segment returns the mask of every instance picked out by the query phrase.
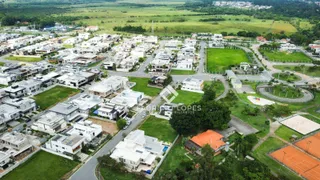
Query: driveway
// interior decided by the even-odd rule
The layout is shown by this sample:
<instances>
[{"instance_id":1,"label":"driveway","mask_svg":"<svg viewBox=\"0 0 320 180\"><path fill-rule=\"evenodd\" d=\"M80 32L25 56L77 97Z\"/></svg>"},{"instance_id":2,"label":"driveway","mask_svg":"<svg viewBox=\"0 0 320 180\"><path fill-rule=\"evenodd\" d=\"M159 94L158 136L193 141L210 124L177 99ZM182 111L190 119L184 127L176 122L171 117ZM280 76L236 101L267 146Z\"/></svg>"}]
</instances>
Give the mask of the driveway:
<instances>
[{"instance_id":1,"label":"driveway","mask_svg":"<svg viewBox=\"0 0 320 180\"><path fill-rule=\"evenodd\" d=\"M244 122L238 118L232 115L231 116L231 121L229 122L229 126L234 127L237 131L237 132L241 133L240 132L244 134L242 135L247 135L256 133L259 131L248 124Z\"/></svg>"}]
</instances>

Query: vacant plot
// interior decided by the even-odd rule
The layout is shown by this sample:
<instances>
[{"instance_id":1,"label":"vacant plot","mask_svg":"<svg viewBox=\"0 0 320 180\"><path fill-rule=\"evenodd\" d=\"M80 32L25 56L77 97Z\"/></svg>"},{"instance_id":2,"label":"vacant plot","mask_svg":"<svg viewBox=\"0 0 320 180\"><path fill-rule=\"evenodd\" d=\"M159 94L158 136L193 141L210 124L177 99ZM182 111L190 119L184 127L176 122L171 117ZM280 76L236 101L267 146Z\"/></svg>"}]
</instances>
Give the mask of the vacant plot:
<instances>
[{"instance_id":1,"label":"vacant plot","mask_svg":"<svg viewBox=\"0 0 320 180\"><path fill-rule=\"evenodd\" d=\"M295 143L295 145L299 147L307 152L312 155L318 158L320 158L320 132L316 134Z\"/></svg>"},{"instance_id":2,"label":"vacant plot","mask_svg":"<svg viewBox=\"0 0 320 180\"><path fill-rule=\"evenodd\" d=\"M189 91L177 90L178 94L178 95L173 101L173 103L182 103L186 105L189 105L196 102L200 101L203 95L202 93L191 92Z\"/></svg>"},{"instance_id":3,"label":"vacant plot","mask_svg":"<svg viewBox=\"0 0 320 180\"><path fill-rule=\"evenodd\" d=\"M62 86L56 86L52 88L35 96L34 97L35 100L37 105L41 107L40 108L41 110L45 110L61 101L65 100L65 99L74 95L80 92L80 90L66 87Z\"/></svg>"},{"instance_id":4,"label":"vacant plot","mask_svg":"<svg viewBox=\"0 0 320 180\"><path fill-rule=\"evenodd\" d=\"M138 128L140 129L146 132L144 133L149 136L155 137L162 141L171 143L172 142L173 142L177 135L177 134L174 129L172 129L171 125L170 125L168 120L160 119L153 116L151 116Z\"/></svg>"},{"instance_id":5,"label":"vacant plot","mask_svg":"<svg viewBox=\"0 0 320 180\"><path fill-rule=\"evenodd\" d=\"M254 157L256 158L269 167L275 174L285 176L289 179L292 180L300 180L301 178L291 171L285 168L282 168L282 165L278 163L267 154L285 145L283 142L275 138L271 137L269 137L266 141L257 148L253 153Z\"/></svg>"},{"instance_id":6,"label":"vacant plot","mask_svg":"<svg viewBox=\"0 0 320 180\"><path fill-rule=\"evenodd\" d=\"M27 62L37 62L42 61L42 58L38 57L22 57L24 56L20 57L13 56L9 56L5 58L8 60L18 61Z\"/></svg>"},{"instance_id":7,"label":"vacant plot","mask_svg":"<svg viewBox=\"0 0 320 180\"><path fill-rule=\"evenodd\" d=\"M118 129L116 123L108 122L110 121L105 121L97 119L90 117L92 118L87 119L91 121L95 124L101 125L102 127L103 132L113 135L115 135L118 131Z\"/></svg>"},{"instance_id":8,"label":"vacant plot","mask_svg":"<svg viewBox=\"0 0 320 180\"><path fill-rule=\"evenodd\" d=\"M299 139L303 136L301 134L285 126L282 126L276 130L275 134L283 139L287 141L291 141L290 140L292 136L293 135L297 136L298 140Z\"/></svg>"},{"instance_id":9,"label":"vacant plot","mask_svg":"<svg viewBox=\"0 0 320 180\"><path fill-rule=\"evenodd\" d=\"M229 69L230 66L234 65L238 65L242 62L249 62L249 60L246 54L243 50L239 49L209 49L211 48L207 49L207 71L213 73L224 73L225 70Z\"/></svg>"},{"instance_id":10,"label":"vacant plot","mask_svg":"<svg viewBox=\"0 0 320 180\"><path fill-rule=\"evenodd\" d=\"M274 67L274 68L282 70L296 71L297 72L311 76L313 76L320 77L320 66L315 66L311 67L307 66L288 66L280 65L276 65L272 67Z\"/></svg>"},{"instance_id":11,"label":"vacant plot","mask_svg":"<svg viewBox=\"0 0 320 180\"><path fill-rule=\"evenodd\" d=\"M113 171L107 168L100 168L100 172L101 174L104 178L105 179L123 180L130 180L135 179L135 175L131 173L121 173Z\"/></svg>"},{"instance_id":12,"label":"vacant plot","mask_svg":"<svg viewBox=\"0 0 320 180\"><path fill-rule=\"evenodd\" d=\"M286 62L312 62L312 59L303 53L301 52L294 52L290 53L286 52L274 51L260 50L260 51L267 59L271 61Z\"/></svg>"},{"instance_id":13,"label":"vacant plot","mask_svg":"<svg viewBox=\"0 0 320 180\"><path fill-rule=\"evenodd\" d=\"M132 89L132 90L142 92L149 96L157 96L161 91L161 89L152 87L148 87L148 84L149 78L144 78L130 77L129 80L131 82L135 82L136 84Z\"/></svg>"},{"instance_id":14,"label":"vacant plot","mask_svg":"<svg viewBox=\"0 0 320 180\"><path fill-rule=\"evenodd\" d=\"M4 180L17 180L21 179L36 180L53 180L62 179L63 176L77 166L78 163L65 158L48 153L44 151L40 151L34 155L24 163L19 166L7 175L2 178Z\"/></svg>"},{"instance_id":15,"label":"vacant plot","mask_svg":"<svg viewBox=\"0 0 320 180\"><path fill-rule=\"evenodd\" d=\"M273 76L273 77L278 79L281 80L291 82L297 81L301 80L301 78L292 73L293 74L289 73L276 73L271 75Z\"/></svg>"},{"instance_id":16,"label":"vacant plot","mask_svg":"<svg viewBox=\"0 0 320 180\"><path fill-rule=\"evenodd\" d=\"M305 135L312 132L317 130L320 129L320 124L314 122L306 118L299 115L295 115L295 116L289 118L281 122L284 125L304 135Z\"/></svg>"},{"instance_id":17,"label":"vacant plot","mask_svg":"<svg viewBox=\"0 0 320 180\"><path fill-rule=\"evenodd\" d=\"M288 167L295 171L295 172L309 180L318 180L320 176L320 162L319 160L314 158L308 154L301 151L291 145L271 153L271 156L277 160L281 163L286 165Z\"/></svg>"},{"instance_id":18,"label":"vacant plot","mask_svg":"<svg viewBox=\"0 0 320 180\"><path fill-rule=\"evenodd\" d=\"M171 70L170 73L172 75L192 75L196 73L195 71L191 70Z\"/></svg>"}]
</instances>

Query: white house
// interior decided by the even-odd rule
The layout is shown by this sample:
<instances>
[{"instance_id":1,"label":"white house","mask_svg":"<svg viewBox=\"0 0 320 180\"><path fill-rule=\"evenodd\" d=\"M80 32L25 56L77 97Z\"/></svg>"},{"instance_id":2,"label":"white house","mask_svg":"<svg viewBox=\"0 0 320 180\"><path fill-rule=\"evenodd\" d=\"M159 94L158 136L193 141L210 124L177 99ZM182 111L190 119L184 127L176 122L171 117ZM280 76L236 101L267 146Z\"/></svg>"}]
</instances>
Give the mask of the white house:
<instances>
[{"instance_id":1,"label":"white house","mask_svg":"<svg viewBox=\"0 0 320 180\"><path fill-rule=\"evenodd\" d=\"M63 102L65 103L60 103L56 105L50 109L49 108L49 112L55 112L55 113L63 116L66 121L68 121L68 122L80 117L81 117L81 115L79 111L79 107L77 105L69 103L67 103Z\"/></svg>"},{"instance_id":2,"label":"white house","mask_svg":"<svg viewBox=\"0 0 320 180\"><path fill-rule=\"evenodd\" d=\"M7 122L12 120L16 120L20 118L20 110L15 107L5 104L1 104L0 107L0 125L1 125Z\"/></svg>"},{"instance_id":3,"label":"white house","mask_svg":"<svg viewBox=\"0 0 320 180\"><path fill-rule=\"evenodd\" d=\"M235 74L232 70L226 70L227 78L231 83L232 87L236 89L241 89L242 87L242 83L241 81Z\"/></svg>"},{"instance_id":4,"label":"white house","mask_svg":"<svg viewBox=\"0 0 320 180\"><path fill-rule=\"evenodd\" d=\"M125 90L120 93L120 94L113 98L112 98L110 102L118 105L125 106L129 108L131 108L137 105L144 97L144 93L140 92L138 92L128 89Z\"/></svg>"},{"instance_id":5,"label":"white house","mask_svg":"<svg viewBox=\"0 0 320 180\"><path fill-rule=\"evenodd\" d=\"M60 84L75 88L79 88L79 87L84 85L90 81L91 80L93 80L94 75L95 77L94 73L79 71L78 72L65 74L57 78L59 84Z\"/></svg>"},{"instance_id":6,"label":"white house","mask_svg":"<svg viewBox=\"0 0 320 180\"><path fill-rule=\"evenodd\" d=\"M116 120L120 117L122 117L126 114L127 110L124 106L118 105L111 103L103 103L98 106L100 106L95 113L96 113L96 115L107 118L111 120Z\"/></svg>"},{"instance_id":7,"label":"white house","mask_svg":"<svg viewBox=\"0 0 320 180\"><path fill-rule=\"evenodd\" d=\"M186 78L182 83L181 91L182 90L194 92L203 93L202 88L203 90L204 85L204 81L202 80L197 79L193 78Z\"/></svg>"},{"instance_id":8,"label":"white house","mask_svg":"<svg viewBox=\"0 0 320 180\"><path fill-rule=\"evenodd\" d=\"M25 98L9 99L4 101L4 105L5 104L12 106L16 108L20 111L21 114L27 114L36 110L36 104L34 99L28 98L27 97Z\"/></svg>"},{"instance_id":9,"label":"white house","mask_svg":"<svg viewBox=\"0 0 320 180\"><path fill-rule=\"evenodd\" d=\"M7 94L8 94L10 98L18 98L22 97L26 95L26 89L23 87L21 87L17 85L12 85L12 86L4 88L4 90L6 93Z\"/></svg>"},{"instance_id":10,"label":"white house","mask_svg":"<svg viewBox=\"0 0 320 180\"><path fill-rule=\"evenodd\" d=\"M112 76L108 78L101 81L93 85L89 88L89 93L103 97L106 97L115 92L121 89L125 89L129 80L128 79L127 77L116 76Z\"/></svg>"},{"instance_id":11,"label":"white house","mask_svg":"<svg viewBox=\"0 0 320 180\"><path fill-rule=\"evenodd\" d=\"M6 152L0 151L0 169L4 170L7 166L8 168L8 164L12 161L11 156L10 154Z\"/></svg>"},{"instance_id":12,"label":"white house","mask_svg":"<svg viewBox=\"0 0 320 180\"><path fill-rule=\"evenodd\" d=\"M17 83L18 86L25 88L27 94L30 95L31 95L39 91L41 87L41 81L36 80L32 79L23 81Z\"/></svg>"},{"instance_id":13,"label":"white house","mask_svg":"<svg viewBox=\"0 0 320 180\"><path fill-rule=\"evenodd\" d=\"M119 142L116 146L115 149L110 156L112 158L119 162L123 162L130 171L134 171L138 172L152 170L154 164L157 157L161 156L164 152L164 145L160 142L159 142L157 138L146 136L142 130L136 130L131 132L125 137L123 141Z\"/></svg>"},{"instance_id":14,"label":"white house","mask_svg":"<svg viewBox=\"0 0 320 180\"><path fill-rule=\"evenodd\" d=\"M285 44L281 44L280 47L279 51L286 51L293 52L298 50L298 47L297 49L296 45L289 43L283 43Z\"/></svg>"},{"instance_id":15,"label":"white house","mask_svg":"<svg viewBox=\"0 0 320 180\"><path fill-rule=\"evenodd\" d=\"M93 124L92 121L86 120L84 121L80 121L73 124L73 128L67 132L67 134L72 135L79 135L84 137L85 139L85 143L87 143L91 141L96 137L102 133L102 126L97 124Z\"/></svg>"},{"instance_id":16,"label":"white house","mask_svg":"<svg viewBox=\"0 0 320 180\"><path fill-rule=\"evenodd\" d=\"M85 139L85 138L79 135L75 135L67 136L60 134L58 134L53 137L45 144L45 148L51 151L55 152L59 154L68 155L66 156L74 155L80 152L83 146Z\"/></svg>"},{"instance_id":17,"label":"white house","mask_svg":"<svg viewBox=\"0 0 320 180\"><path fill-rule=\"evenodd\" d=\"M80 113L84 115L88 115L90 111L90 109L96 106L102 102L102 100L99 96L88 94L81 94L78 98L71 100L70 103L77 105L79 108Z\"/></svg>"},{"instance_id":18,"label":"white house","mask_svg":"<svg viewBox=\"0 0 320 180\"><path fill-rule=\"evenodd\" d=\"M13 131L11 132L5 132L0 138L0 149L7 149L6 152L7 153L11 155L14 158L18 157L19 155L28 151L30 152L33 148L33 147L30 141L27 136L27 135Z\"/></svg>"},{"instance_id":19,"label":"white house","mask_svg":"<svg viewBox=\"0 0 320 180\"><path fill-rule=\"evenodd\" d=\"M67 124L63 116L55 113L53 112L48 112L40 117L37 121L32 124L31 128L35 130L48 133L52 135L56 133L60 130L65 128L67 125Z\"/></svg>"}]
</instances>

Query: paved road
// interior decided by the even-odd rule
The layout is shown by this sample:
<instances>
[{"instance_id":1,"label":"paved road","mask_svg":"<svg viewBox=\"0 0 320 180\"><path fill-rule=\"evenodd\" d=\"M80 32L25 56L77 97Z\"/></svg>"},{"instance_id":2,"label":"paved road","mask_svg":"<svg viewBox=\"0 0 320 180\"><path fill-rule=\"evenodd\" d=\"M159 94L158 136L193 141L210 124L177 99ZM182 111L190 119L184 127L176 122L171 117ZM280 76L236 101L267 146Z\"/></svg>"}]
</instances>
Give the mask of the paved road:
<instances>
[{"instance_id":1,"label":"paved road","mask_svg":"<svg viewBox=\"0 0 320 180\"><path fill-rule=\"evenodd\" d=\"M200 50L199 52L200 60L199 62L197 74L205 73L205 68L206 56L205 49L207 45L205 41L201 41L200 44Z\"/></svg>"},{"instance_id":2,"label":"paved road","mask_svg":"<svg viewBox=\"0 0 320 180\"><path fill-rule=\"evenodd\" d=\"M231 121L227 124L229 124L229 126L236 128L238 132L240 132L244 134L245 135L253 134L258 132L258 130L256 129L244 122L240 119L232 115L231 116Z\"/></svg>"},{"instance_id":3,"label":"paved road","mask_svg":"<svg viewBox=\"0 0 320 180\"><path fill-rule=\"evenodd\" d=\"M72 175L70 179L73 180L94 180L98 178L95 175L95 169L98 164L97 158L104 155L109 154L116 145L122 140L123 140L123 136L129 133L133 130L137 128L140 123L144 120L144 115L147 111L145 110L142 111L137 113L133 120L131 125L125 130L119 131L119 133L117 134L105 145L93 156L77 171ZM155 107L160 104L161 100L161 96L158 96L148 105L146 109L151 110L154 106Z\"/></svg>"}]
</instances>

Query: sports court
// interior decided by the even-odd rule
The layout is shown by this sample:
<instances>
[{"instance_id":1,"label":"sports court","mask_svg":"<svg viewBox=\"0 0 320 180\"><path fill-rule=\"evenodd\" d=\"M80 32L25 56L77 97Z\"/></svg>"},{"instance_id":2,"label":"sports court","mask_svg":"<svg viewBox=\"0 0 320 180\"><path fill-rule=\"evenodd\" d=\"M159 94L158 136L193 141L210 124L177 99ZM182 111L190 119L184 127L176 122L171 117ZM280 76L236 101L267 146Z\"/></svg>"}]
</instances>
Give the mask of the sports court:
<instances>
[{"instance_id":1,"label":"sports court","mask_svg":"<svg viewBox=\"0 0 320 180\"><path fill-rule=\"evenodd\" d=\"M274 101L270 101L270 100L258 97L252 96L247 96L247 97L250 101L252 103L256 105L263 106L267 105L271 105L275 103Z\"/></svg>"},{"instance_id":2,"label":"sports court","mask_svg":"<svg viewBox=\"0 0 320 180\"><path fill-rule=\"evenodd\" d=\"M320 132L318 132L318 133L314 135L297 142L295 145L304 150L308 153L318 158L320 158ZM320 180L320 175L319 178Z\"/></svg>"},{"instance_id":3,"label":"sports court","mask_svg":"<svg viewBox=\"0 0 320 180\"><path fill-rule=\"evenodd\" d=\"M309 180L319 180L320 178L320 161L314 157L304 152L303 152L292 146L288 146L283 148L272 153L270 155L281 163L285 164L286 166L290 168L298 174Z\"/></svg>"},{"instance_id":4,"label":"sports court","mask_svg":"<svg viewBox=\"0 0 320 180\"><path fill-rule=\"evenodd\" d=\"M289 118L281 122L284 125L304 135L305 135L312 132L317 130L320 129L320 124L314 122L304 117L299 115L295 115L295 116Z\"/></svg>"}]
</instances>

